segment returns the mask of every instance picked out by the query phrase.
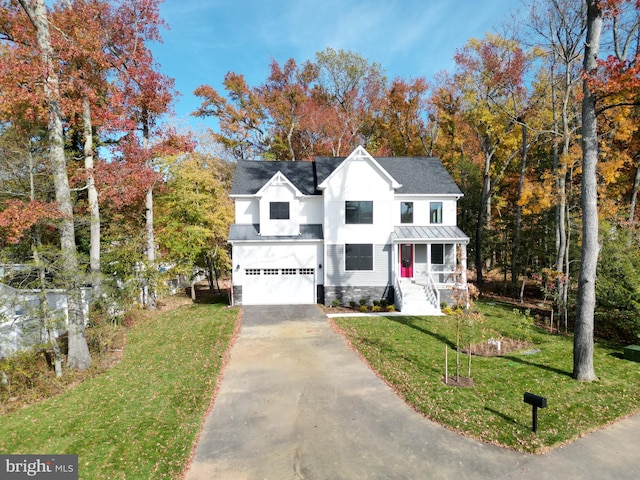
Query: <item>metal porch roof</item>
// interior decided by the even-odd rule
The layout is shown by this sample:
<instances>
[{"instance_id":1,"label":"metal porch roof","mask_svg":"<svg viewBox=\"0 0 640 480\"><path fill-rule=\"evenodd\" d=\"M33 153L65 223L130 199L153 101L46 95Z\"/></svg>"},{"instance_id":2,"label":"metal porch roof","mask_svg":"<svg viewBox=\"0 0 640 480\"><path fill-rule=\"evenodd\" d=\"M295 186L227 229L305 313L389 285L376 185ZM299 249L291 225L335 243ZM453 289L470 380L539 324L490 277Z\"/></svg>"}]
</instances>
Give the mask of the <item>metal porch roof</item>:
<instances>
[{"instance_id":1,"label":"metal porch roof","mask_svg":"<svg viewBox=\"0 0 640 480\"><path fill-rule=\"evenodd\" d=\"M469 241L469 237L457 226L442 226L438 225L422 226L411 226L405 225L395 227L391 235L392 242L397 243L406 240L415 241L419 240L426 241L454 241L466 243Z\"/></svg>"},{"instance_id":2,"label":"metal porch roof","mask_svg":"<svg viewBox=\"0 0 640 480\"><path fill-rule=\"evenodd\" d=\"M321 224L300 224L300 235L286 236L261 236L259 232L259 224L232 224L230 228L229 237L229 242L238 241L288 241L311 240L323 240L323 230Z\"/></svg>"}]
</instances>

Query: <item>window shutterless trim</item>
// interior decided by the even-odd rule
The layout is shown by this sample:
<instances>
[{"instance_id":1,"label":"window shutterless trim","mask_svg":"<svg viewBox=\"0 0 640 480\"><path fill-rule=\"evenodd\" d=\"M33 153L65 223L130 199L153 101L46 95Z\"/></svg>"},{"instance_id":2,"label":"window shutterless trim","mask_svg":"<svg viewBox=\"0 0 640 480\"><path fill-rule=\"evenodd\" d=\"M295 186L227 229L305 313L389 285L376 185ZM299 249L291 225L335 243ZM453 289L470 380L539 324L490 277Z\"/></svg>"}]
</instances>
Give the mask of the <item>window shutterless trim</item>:
<instances>
[{"instance_id":1,"label":"window shutterless trim","mask_svg":"<svg viewBox=\"0 0 640 480\"><path fill-rule=\"evenodd\" d=\"M289 202L269 202L270 220L286 220L290 219L290 206Z\"/></svg>"},{"instance_id":2,"label":"window shutterless trim","mask_svg":"<svg viewBox=\"0 0 640 480\"><path fill-rule=\"evenodd\" d=\"M373 224L373 201L345 201L345 224Z\"/></svg>"},{"instance_id":3,"label":"window shutterless trim","mask_svg":"<svg viewBox=\"0 0 640 480\"><path fill-rule=\"evenodd\" d=\"M344 249L344 265L345 271L374 271L373 256L373 244L345 244Z\"/></svg>"}]
</instances>

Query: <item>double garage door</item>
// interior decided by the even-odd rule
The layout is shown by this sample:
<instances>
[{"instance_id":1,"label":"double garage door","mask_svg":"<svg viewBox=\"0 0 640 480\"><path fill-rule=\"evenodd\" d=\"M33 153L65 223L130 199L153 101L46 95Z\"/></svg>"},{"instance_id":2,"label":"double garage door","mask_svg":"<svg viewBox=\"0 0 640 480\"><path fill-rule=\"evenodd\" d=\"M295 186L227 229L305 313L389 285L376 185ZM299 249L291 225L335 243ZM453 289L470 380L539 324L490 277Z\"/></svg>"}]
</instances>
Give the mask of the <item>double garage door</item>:
<instances>
[{"instance_id":1,"label":"double garage door","mask_svg":"<svg viewBox=\"0 0 640 480\"><path fill-rule=\"evenodd\" d=\"M315 304L315 269L311 268L247 268L244 272L242 295L242 303L246 305Z\"/></svg>"}]
</instances>

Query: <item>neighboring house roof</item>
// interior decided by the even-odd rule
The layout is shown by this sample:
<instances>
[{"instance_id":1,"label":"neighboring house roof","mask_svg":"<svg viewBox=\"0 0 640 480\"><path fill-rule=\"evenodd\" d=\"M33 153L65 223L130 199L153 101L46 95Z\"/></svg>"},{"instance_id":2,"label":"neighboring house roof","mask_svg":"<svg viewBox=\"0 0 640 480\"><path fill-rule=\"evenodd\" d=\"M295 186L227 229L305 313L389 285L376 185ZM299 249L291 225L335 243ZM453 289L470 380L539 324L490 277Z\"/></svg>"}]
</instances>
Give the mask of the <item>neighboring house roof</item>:
<instances>
[{"instance_id":1,"label":"neighboring house roof","mask_svg":"<svg viewBox=\"0 0 640 480\"><path fill-rule=\"evenodd\" d=\"M393 242L420 240L436 240L443 241L448 240L463 241L468 242L469 238L461 229L455 226L441 226L431 225L429 226L396 226L391 234L391 238Z\"/></svg>"},{"instance_id":2,"label":"neighboring house roof","mask_svg":"<svg viewBox=\"0 0 640 480\"><path fill-rule=\"evenodd\" d=\"M300 235L286 236L260 236L260 224L232 224L229 233L229 241L267 241L271 240L276 241L305 240L323 240L323 230L321 224L300 224Z\"/></svg>"},{"instance_id":3,"label":"neighboring house roof","mask_svg":"<svg viewBox=\"0 0 640 480\"><path fill-rule=\"evenodd\" d=\"M317 187L331 175L347 157L318 157L313 161L309 162L269 161L237 161L231 195L255 195L275 175L280 172L304 195L320 195ZM462 195L460 190L440 161L434 157L376 157L375 159L381 167L385 169L389 175L399 183L396 193L403 194Z\"/></svg>"}]
</instances>

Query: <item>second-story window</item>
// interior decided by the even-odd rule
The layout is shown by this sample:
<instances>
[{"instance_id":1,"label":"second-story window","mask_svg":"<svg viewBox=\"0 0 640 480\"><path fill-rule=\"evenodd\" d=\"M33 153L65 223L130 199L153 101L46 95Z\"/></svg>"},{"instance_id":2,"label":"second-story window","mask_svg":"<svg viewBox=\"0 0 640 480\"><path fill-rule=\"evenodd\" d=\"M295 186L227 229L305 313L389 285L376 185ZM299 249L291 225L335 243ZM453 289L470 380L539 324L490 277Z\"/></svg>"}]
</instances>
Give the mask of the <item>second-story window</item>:
<instances>
[{"instance_id":1,"label":"second-story window","mask_svg":"<svg viewBox=\"0 0 640 480\"><path fill-rule=\"evenodd\" d=\"M373 224L373 201L345 201L345 224Z\"/></svg>"},{"instance_id":2,"label":"second-story window","mask_svg":"<svg viewBox=\"0 0 640 480\"><path fill-rule=\"evenodd\" d=\"M430 202L430 224L442 224L442 202Z\"/></svg>"},{"instance_id":3,"label":"second-story window","mask_svg":"<svg viewBox=\"0 0 640 480\"><path fill-rule=\"evenodd\" d=\"M413 223L413 202L401 202L401 223L405 224L409 224Z\"/></svg>"},{"instance_id":4,"label":"second-story window","mask_svg":"<svg viewBox=\"0 0 640 480\"><path fill-rule=\"evenodd\" d=\"M270 219L290 219L290 213L289 202L270 202Z\"/></svg>"}]
</instances>

